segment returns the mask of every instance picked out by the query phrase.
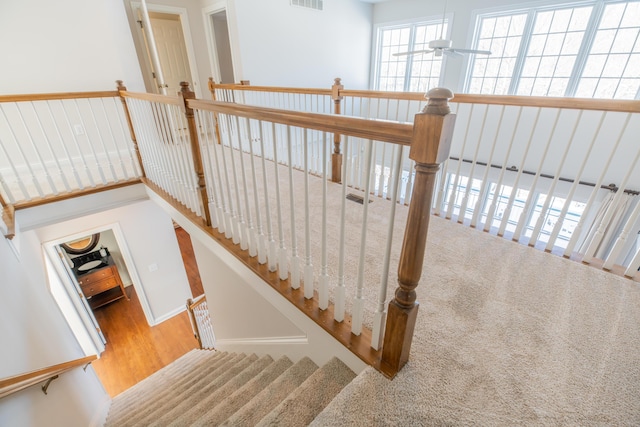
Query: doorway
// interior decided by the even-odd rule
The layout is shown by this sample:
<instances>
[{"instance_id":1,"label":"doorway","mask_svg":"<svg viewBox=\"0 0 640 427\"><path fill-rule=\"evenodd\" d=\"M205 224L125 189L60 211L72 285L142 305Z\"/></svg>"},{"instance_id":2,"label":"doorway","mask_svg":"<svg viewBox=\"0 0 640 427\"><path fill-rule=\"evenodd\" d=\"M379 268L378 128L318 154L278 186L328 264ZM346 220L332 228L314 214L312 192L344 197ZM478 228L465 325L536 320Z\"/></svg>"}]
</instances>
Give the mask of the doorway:
<instances>
[{"instance_id":1,"label":"doorway","mask_svg":"<svg viewBox=\"0 0 640 427\"><path fill-rule=\"evenodd\" d=\"M185 81L191 83L192 89L199 97L201 96L196 73L197 67L189 31L186 9L148 4L149 21L153 35L154 45L146 30L140 5L133 5L136 18L139 38L143 46L143 53L139 54L141 66L148 89L153 88L152 92L174 96L180 91L180 82ZM157 66L153 58L155 51L157 58Z\"/></svg>"},{"instance_id":2,"label":"doorway","mask_svg":"<svg viewBox=\"0 0 640 427\"><path fill-rule=\"evenodd\" d=\"M210 32L213 62L213 73L218 76L218 83L229 84L235 83L234 70L229 32L226 9L209 15L210 23L211 27Z\"/></svg>"},{"instance_id":3,"label":"doorway","mask_svg":"<svg viewBox=\"0 0 640 427\"><path fill-rule=\"evenodd\" d=\"M134 287L140 302L142 312L148 323L152 323L153 318L151 310L130 252L119 224L113 223L102 227L63 237L43 244L43 249L46 255L48 275L52 293L62 312L86 355L101 354L105 347L105 340L100 326L94 315L94 308L116 300L119 293L127 301L126 286ZM82 286L83 277L95 276L96 283L90 286L90 296ZM108 297L105 303L95 304L100 298ZM108 277L104 276L103 272L109 272ZM90 267L82 272L83 267ZM114 293L115 297L108 294Z\"/></svg>"}]
</instances>

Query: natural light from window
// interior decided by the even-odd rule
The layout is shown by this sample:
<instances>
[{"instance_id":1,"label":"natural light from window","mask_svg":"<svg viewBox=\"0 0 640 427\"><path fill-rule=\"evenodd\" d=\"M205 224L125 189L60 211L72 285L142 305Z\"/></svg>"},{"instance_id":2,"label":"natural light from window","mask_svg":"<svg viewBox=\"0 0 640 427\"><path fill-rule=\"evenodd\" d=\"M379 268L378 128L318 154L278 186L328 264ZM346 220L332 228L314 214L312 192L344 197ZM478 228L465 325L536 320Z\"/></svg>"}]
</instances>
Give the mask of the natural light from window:
<instances>
[{"instance_id":1,"label":"natural light from window","mask_svg":"<svg viewBox=\"0 0 640 427\"><path fill-rule=\"evenodd\" d=\"M507 94L541 96L571 96L595 98L640 99L640 1L600 1L582 2L578 5L567 4L534 8L524 11L482 14L478 16L474 48L493 51L491 56L472 56L467 83L467 92L474 93L503 95Z\"/></svg>"}]
</instances>

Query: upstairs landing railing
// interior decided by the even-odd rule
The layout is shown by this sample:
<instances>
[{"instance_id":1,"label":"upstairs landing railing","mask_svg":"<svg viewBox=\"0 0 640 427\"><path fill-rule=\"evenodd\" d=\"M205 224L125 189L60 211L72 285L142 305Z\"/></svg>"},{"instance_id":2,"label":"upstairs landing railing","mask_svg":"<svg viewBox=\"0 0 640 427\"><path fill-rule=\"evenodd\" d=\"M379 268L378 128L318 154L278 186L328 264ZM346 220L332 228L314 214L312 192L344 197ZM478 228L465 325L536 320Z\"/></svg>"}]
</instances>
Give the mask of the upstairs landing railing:
<instances>
[{"instance_id":1,"label":"upstairs landing railing","mask_svg":"<svg viewBox=\"0 0 640 427\"><path fill-rule=\"evenodd\" d=\"M451 104L452 110L458 115L450 155L437 176L437 190L432 209L434 214L541 249L602 267L639 280L637 271L640 267L640 206L638 194L640 187L640 145L636 142L640 129L640 101L634 101L475 95L455 94ZM304 111L331 111L360 117L411 122L411 111L418 111L424 100L423 94L413 93L346 90L337 78L331 89L304 89L242 85L218 85L210 82L211 97L274 108L294 108ZM369 193L379 197L389 197L389 177L394 175L394 160L389 144L379 142L374 149L374 175L370 181ZM362 189L366 178L362 172L363 150L357 149L344 154L352 172L343 178L349 186ZM413 164L406 155L400 162L402 185L400 189L400 202L408 203L413 193ZM334 135L333 168L342 161L339 135ZM334 181L341 181L341 174L333 174Z\"/></svg>"},{"instance_id":2,"label":"upstairs landing railing","mask_svg":"<svg viewBox=\"0 0 640 427\"><path fill-rule=\"evenodd\" d=\"M429 217L421 212L431 202L438 163L447 157L454 115L447 108L448 91L433 90L429 108L417 114L413 124L271 109L225 102L196 100L186 84L177 98L119 91L127 103L146 175L145 182L169 199L181 204L185 212L201 221L202 226L290 300L362 358L391 377L407 362L417 310L415 289L422 271ZM401 175L393 176L389 186L391 202L369 208L369 191L362 192L363 205L346 205L346 185L329 188L329 149L335 134L342 135L345 153L353 147L364 147L366 159L363 176L372 177L374 146L377 142L391 143L398 163L406 149L416 165L415 186L422 188L405 211L407 222L395 218ZM398 287L394 295L387 285L392 258L399 261ZM366 255L378 246L383 249L375 254L383 259L381 271L370 272L372 265ZM321 147L322 160L312 171L310 151L314 145ZM372 231L376 230L379 241L375 248L368 244ZM300 164L294 169L294 152L301 150ZM340 169L345 176L351 171L348 162L344 162ZM393 239L394 232L405 232L405 240ZM370 209L379 209L375 216L377 225L369 214ZM381 267L378 259L372 264Z\"/></svg>"}]
</instances>

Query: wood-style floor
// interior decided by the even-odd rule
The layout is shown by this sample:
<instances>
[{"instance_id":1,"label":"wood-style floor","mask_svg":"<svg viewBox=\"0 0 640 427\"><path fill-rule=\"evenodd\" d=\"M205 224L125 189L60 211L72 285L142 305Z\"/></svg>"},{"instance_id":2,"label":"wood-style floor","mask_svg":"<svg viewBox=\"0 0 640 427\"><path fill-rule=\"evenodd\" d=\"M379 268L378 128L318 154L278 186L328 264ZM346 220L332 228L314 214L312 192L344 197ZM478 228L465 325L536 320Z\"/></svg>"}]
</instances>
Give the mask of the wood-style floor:
<instances>
[{"instance_id":1,"label":"wood-style floor","mask_svg":"<svg viewBox=\"0 0 640 427\"><path fill-rule=\"evenodd\" d=\"M106 349L98 360L94 361L92 365L108 394L113 397L172 362L189 351L199 346L193 335L188 316L186 311L154 327L148 325L136 293L132 285L127 288L131 300L121 299L95 310L95 316L107 340ZM178 228L176 233L193 296L201 295L203 290L189 235L184 229Z\"/></svg>"}]
</instances>

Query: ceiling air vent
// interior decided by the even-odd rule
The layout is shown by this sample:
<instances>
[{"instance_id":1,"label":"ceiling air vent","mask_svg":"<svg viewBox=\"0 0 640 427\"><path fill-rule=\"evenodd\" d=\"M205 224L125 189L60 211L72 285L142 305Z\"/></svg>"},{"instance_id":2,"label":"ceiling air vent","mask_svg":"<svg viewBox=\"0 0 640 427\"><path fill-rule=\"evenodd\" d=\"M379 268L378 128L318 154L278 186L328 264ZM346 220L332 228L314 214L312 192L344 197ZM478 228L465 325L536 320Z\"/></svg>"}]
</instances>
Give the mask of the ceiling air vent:
<instances>
[{"instance_id":1,"label":"ceiling air vent","mask_svg":"<svg viewBox=\"0 0 640 427\"><path fill-rule=\"evenodd\" d=\"M291 0L291 5L309 8L319 10L323 10L323 0Z\"/></svg>"}]
</instances>

